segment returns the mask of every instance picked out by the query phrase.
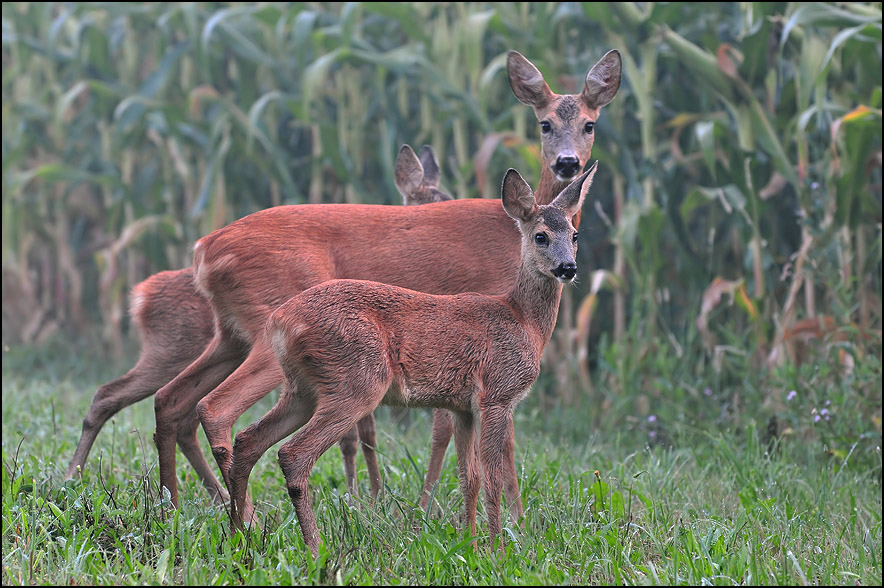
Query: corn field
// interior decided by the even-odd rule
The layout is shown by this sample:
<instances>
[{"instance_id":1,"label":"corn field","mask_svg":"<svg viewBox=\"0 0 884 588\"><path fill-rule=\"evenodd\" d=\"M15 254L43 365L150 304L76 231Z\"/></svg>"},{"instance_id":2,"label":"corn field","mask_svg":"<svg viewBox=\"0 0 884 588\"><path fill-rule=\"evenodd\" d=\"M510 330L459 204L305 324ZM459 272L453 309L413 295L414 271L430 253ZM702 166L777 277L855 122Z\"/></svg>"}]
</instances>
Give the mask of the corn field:
<instances>
[{"instance_id":1,"label":"corn field","mask_svg":"<svg viewBox=\"0 0 884 588\"><path fill-rule=\"evenodd\" d=\"M557 335L545 358L555 367L554 393L571 403L574 387L593 388L593 367L606 361L620 375L622 388L646 389L630 366L637 358L661 352L680 356L695 347L704 358L694 369L714 368L725 376L734 357L763 365L802 359L798 343L810 332L845 359L881 349L882 3L160 3L3 3L2 208L3 344L39 343L57 336L97 336L112 353L128 339L127 293L135 283L160 270L189 266L193 241L244 215L271 206L312 202L400 203L393 182L393 163L400 144L431 144L440 156L443 187L458 197L499 197L500 177L513 166L534 184L539 178L539 129L531 111L513 97L504 71L507 50L516 49L538 66L555 92L579 92L587 69L611 48L622 52L624 84L597 124L594 154L601 165L583 223L579 287L564 299Z\"/></svg>"}]
</instances>

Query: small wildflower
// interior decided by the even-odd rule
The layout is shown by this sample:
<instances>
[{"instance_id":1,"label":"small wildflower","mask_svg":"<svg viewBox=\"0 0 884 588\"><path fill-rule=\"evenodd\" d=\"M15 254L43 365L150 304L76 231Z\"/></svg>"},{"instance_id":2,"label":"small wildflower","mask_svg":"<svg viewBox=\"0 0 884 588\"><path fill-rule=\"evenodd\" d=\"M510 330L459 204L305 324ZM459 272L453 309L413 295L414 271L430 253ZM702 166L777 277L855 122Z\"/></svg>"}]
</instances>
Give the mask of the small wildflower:
<instances>
[{"instance_id":1,"label":"small wildflower","mask_svg":"<svg viewBox=\"0 0 884 588\"><path fill-rule=\"evenodd\" d=\"M712 391L711 388L708 387L704 389L704 395L707 396L707 397L712 395Z\"/></svg>"},{"instance_id":2,"label":"small wildflower","mask_svg":"<svg viewBox=\"0 0 884 588\"><path fill-rule=\"evenodd\" d=\"M814 416L814 423L816 423L820 421L821 417L818 413L817 415Z\"/></svg>"},{"instance_id":3,"label":"small wildflower","mask_svg":"<svg viewBox=\"0 0 884 588\"><path fill-rule=\"evenodd\" d=\"M828 406L831 405L831 401L830 400L826 400L824 404L824 406Z\"/></svg>"},{"instance_id":4,"label":"small wildflower","mask_svg":"<svg viewBox=\"0 0 884 588\"><path fill-rule=\"evenodd\" d=\"M790 401L792 400L797 396L797 392L795 390L791 390L787 396L787 400Z\"/></svg>"},{"instance_id":5,"label":"small wildflower","mask_svg":"<svg viewBox=\"0 0 884 588\"><path fill-rule=\"evenodd\" d=\"M820 185L819 183L814 181L814 182L811 183L811 189L814 190L818 189Z\"/></svg>"},{"instance_id":6,"label":"small wildflower","mask_svg":"<svg viewBox=\"0 0 884 588\"><path fill-rule=\"evenodd\" d=\"M824 408L820 410L820 415L824 415L823 416L830 414L829 413L828 409Z\"/></svg>"},{"instance_id":7,"label":"small wildflower","mask_svg":"<svg viewBox=\"0 0 884 588\"><path fill-rule=\"evenodd\" d=\"M651 432L650 430L648 434L651 439L652 439L656 438L657 434L657 432L652 430Z\"/></svg>"},{"instance_id":8,"label":"small wildflower","mask_svg":"<svg viewBox=\"0 0 884 588\"><path fill-rule=\"evenodd\" d=\"M658 418L654 415L651 415L647 417L648 422L652 423L656 421L657 419Z\"/></svg>"},{"instance_id":9,"label":"small wildflower","mask_svg":"<svg viewBox=\"0 0 884 588\"><path fill-rule=\"evenodd\" d=\"M599 481L600 481L600 474L599 470L594 470L594 474Z\"/></svg>"}]
</instances>

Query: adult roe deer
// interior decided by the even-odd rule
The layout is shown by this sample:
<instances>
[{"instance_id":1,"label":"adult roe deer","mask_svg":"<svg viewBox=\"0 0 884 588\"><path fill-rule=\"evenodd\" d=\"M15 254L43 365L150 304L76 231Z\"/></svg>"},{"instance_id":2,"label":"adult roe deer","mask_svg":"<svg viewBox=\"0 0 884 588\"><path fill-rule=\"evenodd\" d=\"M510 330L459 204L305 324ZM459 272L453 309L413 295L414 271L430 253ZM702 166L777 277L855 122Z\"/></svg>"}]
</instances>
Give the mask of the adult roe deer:
<instances>
[{"instance_id":1,"label":"adult roe deer","mask_svg":"<svg viewBox=\"0 0 884 588\"><path fill-rule=\"evenodd\" d=\"M254 213L210 234L196 244L194 254L195 282L210 302L215 318L215 335L201 356L155 395L156 426L155 441L159 455L160 483L170 490L173 506L178 503L175 457L176 436L180 420L195 407L227 485L232 454L231 431L238 416L283 381L283 375L263 331L269 314L287 299L309 287L334 278L367 279L436 294L476 291L490 294L505 291L517 275L519 232L496 200L466 199L410 207L346 204L324 204L283 206ZM581 94L561 96L552 92L535 66L515 51L508 54L508 77L516 98L532 106L541 126L542 173L536 196L539 203L548 204L579 172L592 152L593 127L602 107L611 101L619 88L621 64L618 51L609 51L587 74ZM509 465L506 488L519 496L514 464ZM246 497L247 514L252 506Z\"/></svg>"},{"instance_id":2,"label":"adult roe deer","mask_svg":"<svg viewBox=\"0 0 884 588\"><path fill-rule=\"evenodd\" d=\"M460 479L470 531L475 536L480 462L482 471L490 537L493 542L501 530L500 501L506 470L513 457L512 412L539 376L541 354L552 336L564 283L572 282L576 275L577 234L571 219L580 209L597 167L596 163L549 204L538 206L531 188L513 168L506 173L502 187L502 209L517 223L521 238L521 255L516 278L507 292L494 296L472 293L434 295L371 281L333 280L305 290L274 311L267 324L268 336L287 380L281 399L264 417L237 435L230 477L233 512L242 512L248 471L266 449L293 430L303 427L279 451L279 460L307 547L317 556L319 535L309 496L308 477L317 459L360 419L371 414L380 403L445 409L453 414ZM474 428L481 428L478 445ZM494 243L480 242L474 245L484 247Z\"/></svg>"},{"instance_id":3,"label":"adult roe deer","mask_svg":"<svg viewBox=\"0 0 884 588\"><path fill-rule=\"evenodd\" d=\"M197 358L211 341L213 334L213 314L207 300L194 286L192 267L178 270L163 271L151 276L134 286L131 292L129 310L133 324L137 329L141 343L141 353L135 366L124 375L100 387L83 422L81 436L66 473L67 478L73 478L83 471L90 450L103 425L120 410L154 394ZM400 151L394 170L395 184L406 206L452 199L450 195L438 189L440 174L436 154L430 145L421 147L420 160L406 144ZM178 445L212 496L219 502L225 502L229 497L199 448L196 433L199 422L196 412L192 410L188 418L182 418L177 437ZM355 495L355 455L358 432L355 427L341 442L348 491ZM373 487L379 483L380 476L373 446L362 443Z\"/></svg>"}]
</instances>

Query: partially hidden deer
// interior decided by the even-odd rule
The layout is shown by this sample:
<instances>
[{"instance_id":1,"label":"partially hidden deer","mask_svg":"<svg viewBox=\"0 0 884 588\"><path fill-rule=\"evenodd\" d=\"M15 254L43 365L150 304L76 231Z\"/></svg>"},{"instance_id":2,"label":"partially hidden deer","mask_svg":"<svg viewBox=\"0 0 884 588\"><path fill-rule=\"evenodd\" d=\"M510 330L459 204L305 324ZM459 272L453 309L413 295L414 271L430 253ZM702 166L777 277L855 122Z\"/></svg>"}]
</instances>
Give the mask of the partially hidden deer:
<instances>
[{"instance_id":1,"label":"partially hidden deer","mask_svg":"<svg viewBox=\"0 0 884 588\"><path fill-rule=\"evenodd\" d=\"M276 443L280 433L301 428L279 451L279 461L306 545L316 557L320 538L309 496L308 477L316 461L331 445L380 404L443 408L453 415L460 482L465 502L465 519L472 535L476 535L476 514L481 475L491 542L501 531L500 499L508 467L513 458L512 422L514 409L527 394L540 373L540 359L555 326L563 286L576 278L577 233L571 220L580 209L597 169L596 163L548 205L538 205L530 187L513 168L506 173L502 186L502 210L518 224L521 253L516 275L508 290L498 295L474 294L434 295L381 283L359 280L333 280L305 290L275 310L267 323L268 336L287 380L280 400L264 417L237 435L231 473L231 503L244 505L244 480L239 466L257 460L269 442ZM495 247L493 241L475 240L466 247ZM457 213L449 205L444 212Z\"/></svg>"},{"instance_id":2,"label":"partially hidden deer","mask_svg":"<svg viewBox=\"0 0 884 588\"><path fill-rule=\"evenodd\" d=\"M122 409L154 394L197 358L213 337L213 315L209 304L194 286L192 267L178 270L163 271L149 277L132 288L129 305L131 319L139 335L142 350L135 366L124 375L99 387L82 424L82 432L66 473L67 478L74 478L82 473L89 453L103 425ZM205 486L216 501L222 502L228 499L227 491L221 485L200 449L196 436L199 421L195 412L180 418L177 441L183 453L190 462Z\"/></svg>"},{"instance_id":3,"label":"partially hidden deer","mask_svg":"<svg viewBox=\"0 0 884 588\"><path fill-rule=\"evenodd\" d=\"M193 281L193 267L177 270L163 271L149 277L132 288L129 307L130 316L140 338L141 352L135 366L124 375L100 387L83 422L81 436L66 473L67 478L73 478L82 472L91 448L104 424L122 409L154 394L199 357L213 338L213 314L207 300L196 288ZM394 182L406 206L453 199L448 193L439 190L440 171L434 150L428 145L422 146L419 160L410 146L404 145L400 151L394 170ZM228 493L215 475L199 447L196 434L199 423L196 411L192 410L187 418L182 418L177 436L178 445L211 495L219 502L228 501ZM358 432L356 426L340 441L348 490L354 496L358 493L355 477L355 456ZM372 486L376 492L380 479L373 443L363 440L363 449Z\"/></svg>"},{"instance_id":4,"label":"partially hidden deer","mask_svg":"<svg viewBox=\"0 0 884 588\"><path fill-rule=\"evenodd\" d=\"M438 189L441 174L437 158L431 146L425 144L421 147L419 159L414 153L410 146L405 145L401 148L396 162L394 174L394 182L398 190L403 197L403 205L408 206L451 200L452 196Z\"/></svg>"},{"instance_id":5,"label":"partially hidden deer","mask_svg":"<svg viewBox=\"0 0 884 588\"><path fill-rule=\"evenodd\" d=\"M232 452L232 429L237 417L281 383L284 377L264 332L268 316L287 299L310 287L334 278L366 279L434 294L451 294L470 291L494 294L507 290L517 276L520 236L497 199L460 199L411 207L350 204L313 204L277 207L251 214L199 240L194 249L194 282L210 303L215 319L215 335L202 354L155 396L156 433L154 437L159 455L160 483L170 490L172 504L178 506L175 448L180 421L195 407L228 489ZM515 51L508 54L508 78L517 99L532 106L541 126L542 173L536 194L538 203L547 204L580 173L589 156L594 139L593 128L602 108L614 98L620 85L621 65L619 53L611 50L589 70L581 94L553 94L536 67ZM519 496L514 463L507 474L507 489ZM253 508L247 496L244 503L246 519Z\"/></svg>"}]
</instances>

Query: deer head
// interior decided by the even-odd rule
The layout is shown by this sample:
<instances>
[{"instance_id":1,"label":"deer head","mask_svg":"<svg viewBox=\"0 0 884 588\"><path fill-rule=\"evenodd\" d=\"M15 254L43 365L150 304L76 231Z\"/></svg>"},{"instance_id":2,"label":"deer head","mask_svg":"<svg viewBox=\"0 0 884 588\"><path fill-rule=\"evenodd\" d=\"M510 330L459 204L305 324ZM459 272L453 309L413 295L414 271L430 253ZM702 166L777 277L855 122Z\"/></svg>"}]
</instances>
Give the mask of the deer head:
<instances>
[{"instance_id":1,"label":"deer head","mask_svg":"<svg viewBox=\"0 0 884 588\"><path fill-rule=\"evenodd\" d=\"M394 182L399 192L402 196L404 205L416 205L451 200L452 196L437 189L440 178L440 171L434 150L428 145L424 145L421 149L420 160L410 146L406 144L401 148L396 160L394 174Z\"/></svg>"},{"instance_id":2,"label":"deer head","mask_svg":"<svg viewBox=\"0 0 884 588\"><path fill-rule=\"evenodd\" d=\"M510 51L507 58L507 70L511 89L519 101L533 108L541 129L541 149L544 171L550 170L559 182L571 182L589 159L594 139L594 125L599 117L601 108L611 102L619 89L621 78L621 58L618 50L611 50L596 63L587 73L583 90L580 94L557 94L552 92L539 70L528 60L517 51Z\"/></svg>"},{"instance_id":3,"label":"deer head","mask_svg":"<svg viewBox=\"0 0 884 588\"><path fill-rule=\"evenodd\" d=\"M566 188L548 205L538 205L531 188L516 170L510 168L504 178L502 188L503 207L507 214L517 222L522 236L522 267L565 283L572 282L576 275L577 232L571 220L580 209L591 185L597 168L597 161L585 173Z\"/></svg>"}]
</instances>

